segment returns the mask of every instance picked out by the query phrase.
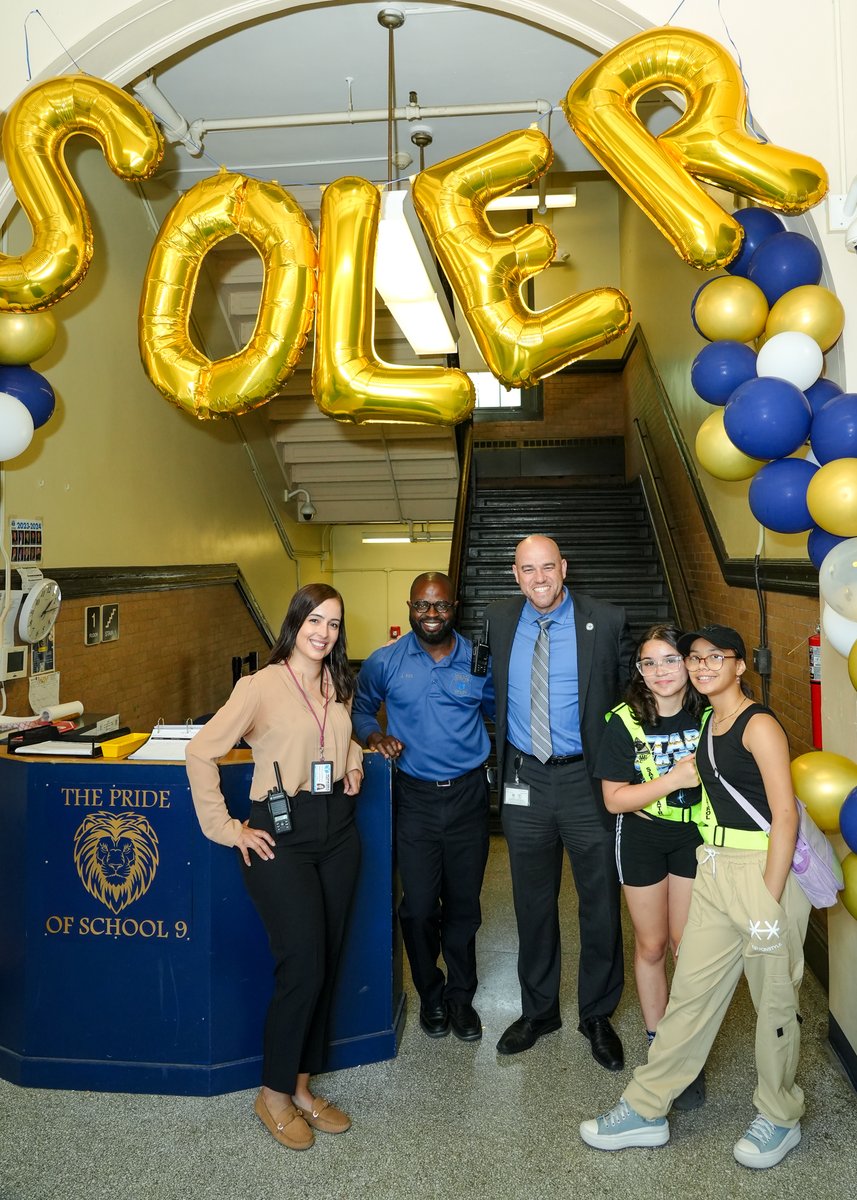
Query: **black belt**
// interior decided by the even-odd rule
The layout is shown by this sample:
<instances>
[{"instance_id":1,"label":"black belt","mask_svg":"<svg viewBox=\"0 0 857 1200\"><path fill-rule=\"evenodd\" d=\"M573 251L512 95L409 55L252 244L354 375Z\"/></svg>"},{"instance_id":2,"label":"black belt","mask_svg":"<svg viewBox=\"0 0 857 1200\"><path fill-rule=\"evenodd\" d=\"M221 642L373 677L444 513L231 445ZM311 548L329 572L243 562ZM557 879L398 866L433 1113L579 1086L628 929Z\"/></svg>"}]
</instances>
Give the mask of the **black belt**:
<instances>
[{"instance_id":1,"label":"black belt","mask_svg":"<svg viewBox=\"0 0 857 1200\"><path fill-rule=\"evenodd\" d=\"M549 758L541 765L550 766L554 766L567 765L582 762L584 758L583 752L569 755L553 755ZM523 752L510 743L513 749L524 757L529 758L537 762L542 762L536 756Z\"/></svg>"},{"instance_id":2,"label":"black belt","mask_svg":"<svg viewBox=\"0 0 857 1200\"><path fill-rule=\"evenodd\" d=\"M397 768L397 774L405 776L405 778L427 786L434 786L438 788L448 788L460 781L465 779L470 775L478 771L482 771L485 764L480 764L459 776L444 780L426 780L415 777Z\"/></svg>"}]
</instances>

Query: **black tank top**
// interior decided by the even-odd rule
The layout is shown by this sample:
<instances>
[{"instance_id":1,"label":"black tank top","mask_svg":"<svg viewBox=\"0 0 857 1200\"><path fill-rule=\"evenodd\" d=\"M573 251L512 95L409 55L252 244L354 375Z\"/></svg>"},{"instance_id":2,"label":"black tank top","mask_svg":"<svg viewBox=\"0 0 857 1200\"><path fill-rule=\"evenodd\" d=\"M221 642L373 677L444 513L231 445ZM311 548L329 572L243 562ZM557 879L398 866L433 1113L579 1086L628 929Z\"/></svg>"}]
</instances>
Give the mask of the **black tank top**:
<instances>
[{"instance_id":1,"label":"black tank top","mask_svg":"<svg viewBox=\"0 0 857 1200\"><path fill-rule=\"evenodd\" d=\"M713 738L715 760L720 775L727 780L770 822L771 815L760 771L753 757L742 743L743 733L750 718L759 713L765 713L776 718L769 708L753 702L738 716L729 730L724 734ZM730 795L715 777L708 753L708 721L701 735L697 755L697 766L700 777L710 799L718 825L744 830L757 830L759 826Z\"/></svg>"}]
</instances>

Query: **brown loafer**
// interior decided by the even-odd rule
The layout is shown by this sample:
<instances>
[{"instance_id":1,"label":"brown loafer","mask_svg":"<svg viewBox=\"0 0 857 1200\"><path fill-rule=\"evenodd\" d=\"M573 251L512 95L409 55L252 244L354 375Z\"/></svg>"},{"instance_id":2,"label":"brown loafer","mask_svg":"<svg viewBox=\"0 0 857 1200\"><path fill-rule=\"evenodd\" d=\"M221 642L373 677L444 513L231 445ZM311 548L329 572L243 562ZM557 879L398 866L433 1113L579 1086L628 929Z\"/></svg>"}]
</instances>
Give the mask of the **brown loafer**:
<instances>
[{"instance_id":1,"label":"brown loafer","mask_svg":"<svg viewBox=\"0 0 857 1200\"><path fill-rule=\"evenodd\" d=\"M314 1135L300 1110L291 1103L275 1118L268 1108L261 1092L257 1096L254 1106L255 1113L277 1141L293 1150L307 1150L314 1144Z\"/></svg>"},{"instance_id":2,"label":"brown loafer","mask_svg":"<svg viewBox=\"0 0 857 1200\"><path fill-rule=\"evenodd\" d=\"M331 1134L340 1134L345 1132L350 1128L352 1123L350 1117L326 1099L315 1096L312 1109L308 1110L302 1108L298 1110L303 1118L305 1123L314 1129Z\"/></svg>"}]
</instances>

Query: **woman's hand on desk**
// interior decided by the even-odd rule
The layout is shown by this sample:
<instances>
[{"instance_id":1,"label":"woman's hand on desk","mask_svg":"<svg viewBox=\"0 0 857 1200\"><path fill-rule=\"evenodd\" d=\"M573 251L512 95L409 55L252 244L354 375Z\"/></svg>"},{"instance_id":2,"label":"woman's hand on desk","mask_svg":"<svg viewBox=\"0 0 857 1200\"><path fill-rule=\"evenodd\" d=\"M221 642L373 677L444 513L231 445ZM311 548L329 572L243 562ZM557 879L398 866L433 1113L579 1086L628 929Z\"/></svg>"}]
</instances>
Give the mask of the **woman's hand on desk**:
<instances>
[{"instance_id":1,"label":"woman's hand on desk","mask_svg":"<svg viewBox=\"0 0 857 1200\"><path fill-rule=\"evenodd\" d=\"M265 830L258 830L249 828L248 823L244 821L238 839L235 843L243 858L245 864L248 868L251 864L249 852L252 848L262 860L270 860L274 858L273 848L275 844L274 838Z\"/></svg>"},{"instance_id":2,"label":"woman's hand on desk","mask_svg":"<svg viewBox=\"0 0 857 1200\"><path fill-rule=\"evenodd\" d=\"M343 782L345 794L350 795L355 795L359 793L363 777L363 773L359 769L355 768L346 773L343 778Z\"/></svg>"}]
</instances>

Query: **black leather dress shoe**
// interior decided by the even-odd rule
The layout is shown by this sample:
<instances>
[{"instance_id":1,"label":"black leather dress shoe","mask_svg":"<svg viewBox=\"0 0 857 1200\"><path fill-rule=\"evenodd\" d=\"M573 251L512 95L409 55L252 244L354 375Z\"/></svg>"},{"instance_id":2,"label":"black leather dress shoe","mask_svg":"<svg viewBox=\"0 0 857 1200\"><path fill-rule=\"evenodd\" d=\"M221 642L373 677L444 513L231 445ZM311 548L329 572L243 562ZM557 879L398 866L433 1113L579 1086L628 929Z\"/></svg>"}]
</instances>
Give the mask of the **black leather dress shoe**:
<instances>
[{"instance_id":1,"label":"black leather dress shoe","mask_svg":"<svg viewBox=\"0 0 857 1200\"><path fill-rule=\"evenodd\" d=\"M427 1007L421 1004L419 1019L421 1027L428 1037L439 1038L447 1036L450 1026L446 1003Z\"/></svg>"},{"instance_id":2,"label":"black leather dress shoe","mask_svg":"<svg viewBox=\"0 0 857 1200\"><path fill-rule=\"evenodd\" d=\"M577 1028L590 1041L593 1058L604 1068L611 1071L621 1071L624 1066L624 1055L622 1045L607 1016L595 1016L581 1022Z\"/></svg>"},{"instance_id":3,"label":"black leather dress shoe","mask_svg":"<svg viewBox=\"0 0 857 1200\"><path fill-rule=\"evenodd\" d=\"M470 1003L448 1001L447 1006L450 1026L454 1035L460 1040L468 1042L480 1040L482 1036L482 1025L478 1014Z\"/></svg>"},{"instance_id":4,"label":"black leather dress shoe","mask_svg":"<svg viewBox=\"0 0 857 1200\"><path fill-rule=\"evenodd\" d=\"M497 1053L504 1055L510 1055L530 1049L540 1037L560 1029L562 1024L559 1016L540 1019L532 1019L522 1016L511 1025L504 1033L497 1044Z\"/></svg>"}]
</instances>

